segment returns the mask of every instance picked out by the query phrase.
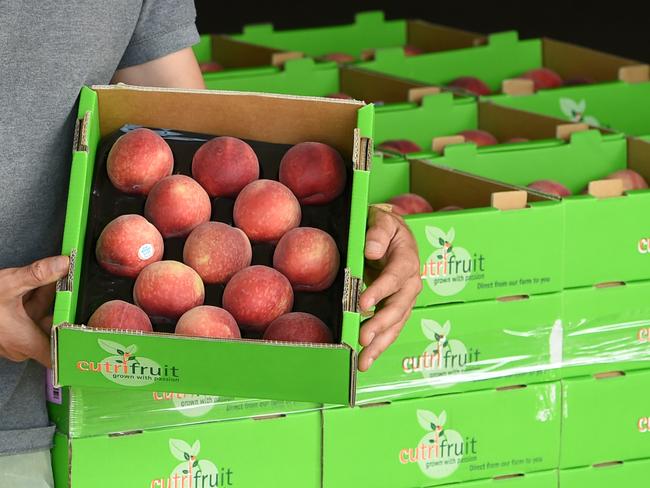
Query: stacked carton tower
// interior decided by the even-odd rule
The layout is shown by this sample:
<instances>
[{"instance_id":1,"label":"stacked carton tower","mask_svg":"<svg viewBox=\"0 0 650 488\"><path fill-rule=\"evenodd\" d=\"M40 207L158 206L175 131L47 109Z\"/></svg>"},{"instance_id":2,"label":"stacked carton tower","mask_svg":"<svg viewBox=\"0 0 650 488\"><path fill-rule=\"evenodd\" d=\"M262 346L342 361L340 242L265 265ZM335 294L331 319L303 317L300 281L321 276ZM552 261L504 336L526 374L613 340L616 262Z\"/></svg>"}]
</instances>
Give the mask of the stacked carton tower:
<instances>
[{"instance_id":1,"label":"stacked carton tower","mask_svg":"<svg viewBox=\"0 0 650 488\"><path fill-rule=\"evenodd\" d=\"M646 65L547 39L519 40L514 32L483 36L418 21L386 21L380 12L367 12L350 25L280 32L268 25L247 27L242 34L205 36L195 50L199 61L213 63L204 77L211 93L120 87L89 87L81 93L63 252L75 257L68 279L58 287L53 336L54 369L50 411L59 428L54 453L57 486L246 487L428 487L439 486L548 488L610 485L640 486L650 462L650 421L647 410L650 367L650 308L645 299L650 289L650 231L644 224L650 190L623 192L618 181L602 181L610 173L629 167L650 181L650 146L641 107L650 103ZM335 344L325 346L186 338L163 333L141 334L91 329L81 325L87 320L86 271L92 264L94 187L105 138L130 124L207 135L229 135L267 143L292 144L314 139L335 146L348 162L351 176L340 287L329 300ZM360 317L357 302L363 279L363 249L367 205L383 203L402 193L418 193L436 210L450 206L456 209L403 216L418 242L424 287L401 336L365 373L356 373ZM516 77L539 67L553 68L564 78L587 77L593 84L532 92L531 84ZM93 371L92 365L117 364L106 347L133 351L156 366L157 372ZM445 87L460 75L481 77L494 93L479 100L466 91ZM458 137L459 132L478 129L490 132L504 143L481 148ZM527 188L529 182L557 179L575 195L563 198ZM409 139L420 149L399 155L381 142ZM617 97L631 108L618 110L606 99ZM335 94L375 103L318 98Z\"/></svg>"}]
</instances>

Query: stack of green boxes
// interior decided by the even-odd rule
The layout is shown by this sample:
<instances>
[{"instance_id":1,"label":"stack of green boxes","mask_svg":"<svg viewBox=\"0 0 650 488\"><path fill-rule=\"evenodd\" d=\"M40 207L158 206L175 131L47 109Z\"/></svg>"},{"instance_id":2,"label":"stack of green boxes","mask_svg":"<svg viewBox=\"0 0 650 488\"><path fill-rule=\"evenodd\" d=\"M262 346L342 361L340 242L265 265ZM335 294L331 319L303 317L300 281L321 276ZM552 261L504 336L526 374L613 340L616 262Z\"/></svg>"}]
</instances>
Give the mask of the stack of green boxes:
<instances>
[{"instance_id":1,"label":"stack of green boxes","mask_svg":"<svg viewBox=\"0 0 650 488\"><path fill-rule=\"evenodd\" d=\"M82 93L64 252L78 254L69 282L57 294L54 340L55 383L66 388L52 391L50 411L59 428L54 454L57 486L246 487L383 487L544 488L597 486L644 486L644 470L650 467L650 304L650 232L643 223L650 206L650 190L611 195L611 185L587 185L627 166L650 180L650 143L625 136L649 134L642 110L650 101L638 63L546 39L520 40L511 32L482 37L417 21L387 21L377 12L358 15L354 24L313 30L276 31L270 26L250 26L240 35L206 37L196 51L200 60L214 59L233 69L204 75L209 89L275 93L289 96L218 93L207 95L102 87ZM254 108L270 104L286 124L263 134L268 142L294 142L308 132L340 148L353 159L355 182L347 264L350 277L345 291L340 343L331 347L269 346L245 341L212 341L97 331L64 324L74 322L90 180L98 139L125 122L255 138L266 117ZM366 204L381 203L407 191L423 195L435 209L453 205L461 210L406 216L420 251L424 289L399 339L364 373L355 374L360 316L354 304L363 266L361 257ZM437 89L458 76L479 76L496 91L505 80L544 65L566 76L588 76L601 83L516 96L508 92L482 101ZM158 365L182 372L168 381L111 380L110 374L90 374L91 365L111 360L98 343L130 346ZM249 110L261 119L244 132L224 115L217 121L195 115L228 102L229 110ZM482 147L449 139L462 130L487 129L501 141L523 136L531 141ZM424 151L404 158L388 153L369 154L373 144L393 139L413 139ZM577 196L562 199L525 188L538 179L560 180ZM348 67L312 60L335 51L366 59ZM354 101L326 101L295 96L326 96L339 91L366 102L384 102L375 111ZM604 107L593 114L581 107L589 89ZM577 106L572 117L553 111L563 98L572 98ZM153 119L137 111L153 102L166 108ZM608 98L618 94L636 110L619 110ZM566 123L595 123L590 114L619 132ZM426 54L407 58L404 45L420 47ZM290 119L314 113L294 126ZM191 390L204 395L170 393ZM241 396L275 400L243 400Z\"/></svg>"}]
</instances>

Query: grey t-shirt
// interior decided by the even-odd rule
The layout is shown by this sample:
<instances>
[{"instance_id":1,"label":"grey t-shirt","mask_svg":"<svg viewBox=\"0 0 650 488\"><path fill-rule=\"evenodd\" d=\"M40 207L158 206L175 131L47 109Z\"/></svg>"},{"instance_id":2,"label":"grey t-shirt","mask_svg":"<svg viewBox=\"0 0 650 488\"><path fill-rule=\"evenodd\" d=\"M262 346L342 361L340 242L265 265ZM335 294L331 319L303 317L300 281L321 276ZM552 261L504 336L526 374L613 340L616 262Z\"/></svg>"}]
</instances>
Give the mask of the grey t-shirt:
<instances>
[{"instance_id":1,"label":"grey t-shirt","mask_svg":"<svg viewBox=\"0 0 650 488\"><path fill-rule=\"evenodd\" d=\"M42 257L58 254L60 250L71 157L71 146L78 94L83 85L108 83L116 69L144 63L198 43L193 0L0 0L0 206L0 268L22 266ZM49 424L45 407L44 369L32 361L16 363L0 358L0 455L50 448L53 430Z\"/></svg>"}]
</instances>

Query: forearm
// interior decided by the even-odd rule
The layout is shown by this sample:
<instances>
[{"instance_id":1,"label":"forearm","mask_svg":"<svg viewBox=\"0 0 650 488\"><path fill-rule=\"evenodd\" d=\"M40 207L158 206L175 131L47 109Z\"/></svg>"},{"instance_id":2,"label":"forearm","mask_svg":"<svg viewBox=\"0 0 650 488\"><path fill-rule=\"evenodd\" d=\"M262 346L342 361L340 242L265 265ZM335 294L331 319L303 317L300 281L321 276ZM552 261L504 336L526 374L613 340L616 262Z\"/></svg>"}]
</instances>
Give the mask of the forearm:
<instances>
[{"instance_id":1,"label":"forearm","mask_svg":"<svg viewBox=\"0 0 650 488\"><path fill-rule=\"evenodd\" d=\"M112 79L112 83L125 83L130 85L162 87L200 89L204 89L205 85L197 61L191 48L187 48L152 61L142 64L121 69L116 72Z\"/></svg>"}]
</instances>

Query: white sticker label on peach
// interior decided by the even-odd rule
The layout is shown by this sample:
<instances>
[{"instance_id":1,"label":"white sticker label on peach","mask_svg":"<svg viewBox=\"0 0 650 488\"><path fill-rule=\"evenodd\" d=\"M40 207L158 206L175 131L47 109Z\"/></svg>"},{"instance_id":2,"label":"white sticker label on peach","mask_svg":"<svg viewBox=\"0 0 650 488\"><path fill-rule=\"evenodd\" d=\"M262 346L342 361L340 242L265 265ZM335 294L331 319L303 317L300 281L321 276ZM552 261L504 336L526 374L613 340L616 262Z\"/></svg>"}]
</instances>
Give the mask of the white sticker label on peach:
<instances>
[{"instance_id":1,"label":"white sticker label on peach","mask_svg":"<svg viewBox=\"0 0 650 488\"><path fill-rule=\"evenodd\" d=\"M153 256L154 252L154 248L152 244L143 244L138 251L138 256L140 260L147 260L151 258Z\"/></svg>"}]
</instances>

